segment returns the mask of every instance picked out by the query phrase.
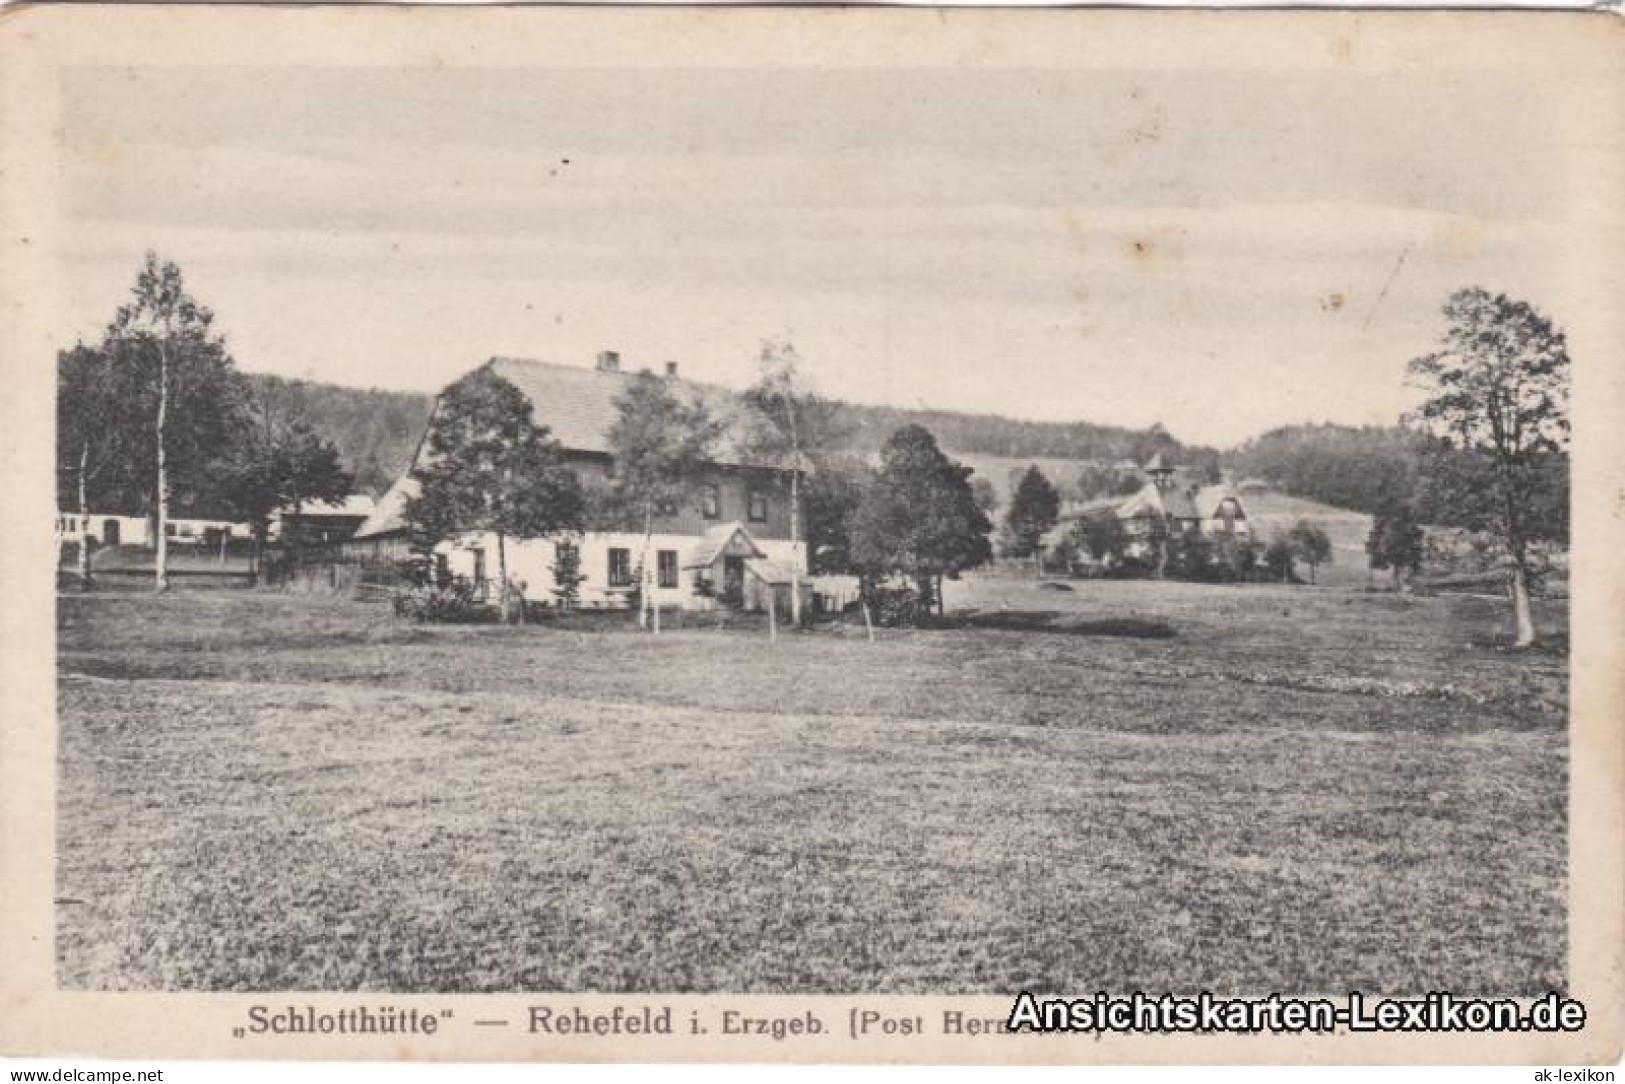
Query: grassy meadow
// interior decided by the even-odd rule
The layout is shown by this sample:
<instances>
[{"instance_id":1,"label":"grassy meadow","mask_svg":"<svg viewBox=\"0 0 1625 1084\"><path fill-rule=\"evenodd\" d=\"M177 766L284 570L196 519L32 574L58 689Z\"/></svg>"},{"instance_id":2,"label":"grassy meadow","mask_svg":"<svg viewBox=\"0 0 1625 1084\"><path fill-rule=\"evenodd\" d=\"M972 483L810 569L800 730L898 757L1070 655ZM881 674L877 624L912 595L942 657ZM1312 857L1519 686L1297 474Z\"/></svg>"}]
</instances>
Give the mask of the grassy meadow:
<instances>
[{"instance_id":1,"label":"grassy meadow","mask_svg":"<svg viewBox=\"0 0 1625 1084\"><path fill-rule=\"evenodd\" d=\"M1508 653L1505 605L1477 598L1413 598L1320 588L1083 581L1061 591L1014 579L952 585L961 627L863 636L861 628L779 636L742 628L635 633L622 618L571 628L421 627L352 601L229 590L59 596L58 966L61 985L77 989L834 992L1194 991L1535 993L1564 984L1568 684L1561 609L1539 611L1553 648Z\"/></svg>"}]
</instances>

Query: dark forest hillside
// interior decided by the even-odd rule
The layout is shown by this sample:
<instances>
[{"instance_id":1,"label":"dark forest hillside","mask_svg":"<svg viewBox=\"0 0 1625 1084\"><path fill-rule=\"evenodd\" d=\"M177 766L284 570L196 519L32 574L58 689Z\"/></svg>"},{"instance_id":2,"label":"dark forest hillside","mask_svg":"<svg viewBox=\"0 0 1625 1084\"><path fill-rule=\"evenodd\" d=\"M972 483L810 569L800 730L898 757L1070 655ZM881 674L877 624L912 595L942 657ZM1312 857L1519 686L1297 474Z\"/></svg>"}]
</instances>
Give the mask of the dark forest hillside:
<instances>
[{"instance_id":1,"label":"dark forest hillside","mask_svg":"<svg viewBox=\"0 0 1625 1084\"><path fill-rule=\"evenodd\" d=\"M892 432L907 424L921 424L933 432L942 447L959 453L1014 457L1143 462L1158 451L1184 464L1216 466L1219 454L1214 449L1184 445L1159 426L1138 430L1080 422L1058 423L1019 420L1001 416L842 403L839 408L841 425L853 451L876 451ZM338 447L346 466L357 474L357 488L378 493L407 469L426 422L433 397L425 394L357 388L250 373L248 378L259 387L276 386L299 403L317 430Z\"/></svg>"},{"instance_id":2,"label":"dark forest hillside","mask_svg":"<svg viewBox=\"0 0 1625 1084\"><path fill-rule=\"evenodd\" d=\"M1356 511L1373 513L1390 501L1413 498L1417 490L1421 437L1399 427L1357 427L1327 424L1285 426L1270 431L1227 453L1227 462L1240 476L1265 479L1289 494Z\"/></svg>"},{"instance_id":3,"label":"dark forest hillside","mask_svg":"<svg viewBox=\"0 0 1625 1084\"><path fill-rule=\"evenodd\" d=\"M319 433L336 446L346 467L355 474L357 490L379 494L407 469L426 424L433 397L419 393L355 388L304 380L290 380L265 374L245 374L256 390L275 388L280 402L295 402Z\"/></svg>"}]
</instances>

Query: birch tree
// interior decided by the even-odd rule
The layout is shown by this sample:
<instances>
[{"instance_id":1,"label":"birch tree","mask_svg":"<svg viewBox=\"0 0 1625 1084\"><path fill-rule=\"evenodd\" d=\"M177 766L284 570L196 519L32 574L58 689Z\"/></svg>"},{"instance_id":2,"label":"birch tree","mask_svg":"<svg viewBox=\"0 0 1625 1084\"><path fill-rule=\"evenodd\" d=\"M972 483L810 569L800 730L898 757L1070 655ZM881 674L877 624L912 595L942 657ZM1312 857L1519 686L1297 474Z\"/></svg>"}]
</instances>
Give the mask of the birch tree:
<instances>
[{"instance_id":1,"label":"birch tree","mask_svg":"<svg viewBox=\"0 0 1625 1084\"><path fill-rule=\"evenodd\" d=\"M82 528L77 557L78 575L82 591L92 588L89 539L91 492L115 470L120 462L118 440L123 427L119 418L121 398L117 393L112 367L105 352L82 343L58 354L56 426L59 507L75 506Z\"/></svg>"},{"instance_id":2,"label":"birch tree","mask_svg":"<svg viewBox=\"0 0 1625 1084\"><path fill-rule=\"evenodd\" d=\"M640 587L639 626L648 628L654 604L654 571L651 553L654 520L660 508L677 506L689 497L696 482L714 458L714 450L726 426L697 396L680 398L669 381L647 372L636 374L614 401L617 417L607 437L614 457L614 487L617 503L636 516L643 536L638 571Z\"/></svg>"},{"instance_id":3,"label":"birch tree","mask_svg":"<svg viewBox=\"0 0 1625 1084\"><path fill-rule=\"evenodd\" d=\"M213 330L213 313L188 294L179 267L148 252L132 290L132 300L117 311L103 348L115 370L115 381L129 398L125 405L143 420L120 437L132 467L142 475L134 482L148 506L154 546L155 591L168 589L168 528L175 491L194 498L208 491L207 468L225 447L239 419L236 412L238 375L222 338Z\"/></svg>"},{"instance_id":4,"label":"birch tree","mask_svg":"<svg viewBox=\"0 0 1625 1084\"><path fill-rule=\"evenodd\" d=\"M803 477L811 470L816 470L836 440L835 406L811 390L800 355L791 342L769 340L763 343L759 357L759 377L744 397L761 423L753 430L752 451L760 459L776 465L788 477L789 522L792 545L806 552L803 536ZM802 624L801 593L802 562L791 561L791 620L795 626Z\"/></svg>"}]
</instances>

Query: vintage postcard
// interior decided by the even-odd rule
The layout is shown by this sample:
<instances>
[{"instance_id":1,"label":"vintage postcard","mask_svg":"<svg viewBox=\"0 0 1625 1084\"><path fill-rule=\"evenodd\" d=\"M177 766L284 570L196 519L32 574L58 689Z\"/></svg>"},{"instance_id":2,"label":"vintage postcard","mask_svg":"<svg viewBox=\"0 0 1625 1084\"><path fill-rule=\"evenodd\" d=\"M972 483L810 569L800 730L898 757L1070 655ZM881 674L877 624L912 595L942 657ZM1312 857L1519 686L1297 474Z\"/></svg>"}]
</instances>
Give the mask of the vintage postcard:
<instances>
[{"instance_id":1,"label":"vintage postcard","mask_svg":"<svg viewBox=\"0 0 1625 1084\"><path fill-rule=\"evenodd\" d=\"M0 1051L11 1056L505 1061L1609 1063L1622 1040L1625 411L1625 25L1608 13L118 6L16 7L0 15L0 285L7 545L0 552Z\"/></svg>"}]
</instances>

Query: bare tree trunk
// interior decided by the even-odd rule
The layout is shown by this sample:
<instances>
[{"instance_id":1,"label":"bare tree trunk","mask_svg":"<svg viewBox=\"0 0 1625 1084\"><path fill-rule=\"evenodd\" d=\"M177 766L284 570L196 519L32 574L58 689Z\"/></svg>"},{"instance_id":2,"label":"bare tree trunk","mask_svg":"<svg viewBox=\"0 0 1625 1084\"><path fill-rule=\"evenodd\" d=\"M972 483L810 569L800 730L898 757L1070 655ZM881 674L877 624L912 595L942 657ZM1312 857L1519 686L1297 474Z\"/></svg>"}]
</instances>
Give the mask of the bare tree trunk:
<instances>
[{"instance_id":1,"label":"bare tree trunk","mask_svg":"<svg viewBox=\"0 0 1625 1084\"><path fill-rule=\"evenodd\" d=\"M1518 563L1514 567L1511 586L1515 615L1517 632L1515 646L1521 648L1529 647L1535 643L1537 636L1532 617L1527 574L1522 564Z\"/></svg>"},{"instance_id":2,"label":"bare tree trunk","mask_svg":"<svg viewBox=\"0 0 1625 1084\"><path fill-rule=\"evenodd\" d=\"M261 585L264 581L264 564L265 556L268 546L268 521L262 517L254 522L253 529L253 540L252 569L255 583Z\"/></svg>"},{"instance_id":3,"label":"bare tree trunk","mask_svg":"<svg viewBox=\"0 0 1625 1084\"><path fill-rule=\"evenodd\" d=\"M88 489L87 478L89 454L89 445L88 441L82 445L78 475L78 501L81 529L79 542L78 561L81 591L89 591L92 587L92 578L89 547L91 526L88 510Z\"/></svg>"},{"instance_id":4,"label":"bare tree trunk","mask_svg":"<svg viewBox=\"0 0 1625 1084\"><path fill-rule=\"evenodd\" d=\"M805 551L800 546L799 471L799 450L797 450L797 460L792 466L790 490L790 521L792 548L790 594L790 615L792 627L799 628L802 622L801 603L801 575L800 568L801 554Z\"/></svg>"},{"instance_id":5,"label":"bare tree trunk","mask_svg":"<svg viewBox=\"0 0 1625 1084\"><path fill-rule=\"evenodd\" d=\"M155 531L155 593L168 590L167 545L170 495L166 459L166 430L168 403L168 345L165 338L160 338L158 345L160 361L160 383L156 425L156 489L157 517Z\"/></svg>"},{"instance_id":6,"label":"bare tree trunk","mask_svg":"<svg viewBox=\"0 0 1625 1084\"><path fill-rule=\"evenodd\" d=\"M302 498L296 497L291 506L291 515L283 517L282 543L287 564L291 567L296 566L300 547L299 525L302 514Z\"/></svg>"},{"instance_id":7,"label":"bare tree trunk","mask_svg":"<svg viewBox=\"0 0 1625 1084\"><path fill-rule=\"evenodd\" d=\"M511 614L508 587L505 540L505 532L497 531L498 566L500 599L499 610L501 623L505 625L509 624Z\"/></svg>"},{"instance_id":8,"label":"bare tree trunk","mask_svg":"<svg viewBox=\"0 0 1625 1084\"><path fill-rule=\"evenodd\" d=\"M651 623L651 611L653 604L653 597L649 556L652 544L652 504L646 504L644 511L644 536L639 566L640 590L639 628L649 628Z\"/></svg>"}]
</instances>

